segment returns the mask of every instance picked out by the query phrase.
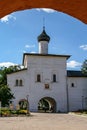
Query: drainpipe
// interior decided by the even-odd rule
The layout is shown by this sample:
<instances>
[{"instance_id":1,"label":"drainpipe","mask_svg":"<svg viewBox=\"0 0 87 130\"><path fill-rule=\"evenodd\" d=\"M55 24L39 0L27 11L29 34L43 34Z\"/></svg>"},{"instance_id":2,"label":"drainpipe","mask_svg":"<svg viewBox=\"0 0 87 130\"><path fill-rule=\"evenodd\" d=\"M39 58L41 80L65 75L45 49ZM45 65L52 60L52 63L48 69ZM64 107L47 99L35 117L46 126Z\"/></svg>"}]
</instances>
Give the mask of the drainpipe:
<instances>
[{"instance_id":1,"label":"drainpipe","mask_svg":"<svg viewBox=\"0 0 87 130\"><path fill-rule=\"evenodd\" d=\"M66 88L67 100L67 114L69 111L69 93L68 84L67 75L66 77Z\"/></svg>"},{"instance_id":2,"label":"drainpipe","mask_svg":"<svg viewBox=\"0 0 87 130\"><path fill-rule=\"evenodd\" d=\"M28 99L29 95L26 96L27 100L27 114L29 114L29 103Z\"/></svg>"}]
</instances>

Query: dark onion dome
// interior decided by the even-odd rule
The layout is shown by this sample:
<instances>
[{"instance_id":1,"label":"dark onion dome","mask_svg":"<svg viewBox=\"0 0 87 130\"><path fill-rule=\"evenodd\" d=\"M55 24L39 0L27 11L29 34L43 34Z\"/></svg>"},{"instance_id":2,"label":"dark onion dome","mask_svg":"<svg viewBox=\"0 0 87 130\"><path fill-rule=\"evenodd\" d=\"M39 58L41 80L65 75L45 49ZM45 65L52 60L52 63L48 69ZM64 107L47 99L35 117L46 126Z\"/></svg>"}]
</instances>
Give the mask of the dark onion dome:
<instances>
[{"instance_id":1,"label":"dark onion dome","mask_svg":"<svg viewBox=\"0 0 87 130\"><path fill-rule=\"evenodd\" d=\"M42 32L38 37L37 40L38 38L38 42L43 41L48 41L49 42L50 41L50 37L46 34L45 29L45 27L43 27L43 31Z\"/></svg>"}]
</instances>

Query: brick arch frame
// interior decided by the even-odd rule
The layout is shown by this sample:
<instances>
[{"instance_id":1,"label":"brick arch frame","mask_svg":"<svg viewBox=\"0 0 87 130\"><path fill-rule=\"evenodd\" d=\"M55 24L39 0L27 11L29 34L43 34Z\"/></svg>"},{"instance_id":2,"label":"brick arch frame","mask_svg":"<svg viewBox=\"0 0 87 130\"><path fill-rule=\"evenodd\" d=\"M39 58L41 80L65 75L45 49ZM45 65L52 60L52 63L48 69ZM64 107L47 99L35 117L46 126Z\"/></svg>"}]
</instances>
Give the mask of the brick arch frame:
<instances>
[{"instance_id":1,"label":"brick arch frame","mask_svg":"<svg viewBox=\"0 0 87 130\"><path fill-rule=\"evenodd\" d=\"M49 8L54 9L61 12L68 14L78 19L87 24L87 0L1 0L0 3L0 18L4 17L6 15L10 14L10 13L23 10L35 8Z\"/></svg>"}]
</instances>

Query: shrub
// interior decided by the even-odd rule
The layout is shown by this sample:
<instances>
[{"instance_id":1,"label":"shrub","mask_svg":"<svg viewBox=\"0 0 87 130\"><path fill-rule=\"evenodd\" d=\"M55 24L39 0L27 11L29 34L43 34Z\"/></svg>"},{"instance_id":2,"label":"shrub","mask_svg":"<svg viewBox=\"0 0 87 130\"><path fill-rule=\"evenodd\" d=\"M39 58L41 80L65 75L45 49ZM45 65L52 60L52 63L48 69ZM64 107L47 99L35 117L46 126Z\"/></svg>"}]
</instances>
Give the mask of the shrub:
<instances>
[{"instance_id":1,"label":"shrub","mask_svg":"<svg viewBox=\"0 0 87 130\"><path fill-rule=\"evenodd\" d=\"M10 116L11 114L10 110L7 108L2 108L0 111L1 116Z\"/></svg>"},{"instance_id":2,"label":"shrub","mask_svg":"<svg viewBox=\"0 0 87 130\"><path fill-rule=\"evenodd\" d=\"M0 110L0 115L3 116L8 116L21 115L28 115L26 114L30 115L29 111L28 113L27 110L20 110L22 109L18 110L11 110L7 108L3 108L1 109Z\"/></svg>"},{"instance_id":3,"label":"shrub","mask_svg":"<svg viewBox=\"0 0 87 130\"><path fill-rule=\"evenodd\" d=\"M27 110L19 110L19 114L27 114Z\"/></svg>"}]
</instances>

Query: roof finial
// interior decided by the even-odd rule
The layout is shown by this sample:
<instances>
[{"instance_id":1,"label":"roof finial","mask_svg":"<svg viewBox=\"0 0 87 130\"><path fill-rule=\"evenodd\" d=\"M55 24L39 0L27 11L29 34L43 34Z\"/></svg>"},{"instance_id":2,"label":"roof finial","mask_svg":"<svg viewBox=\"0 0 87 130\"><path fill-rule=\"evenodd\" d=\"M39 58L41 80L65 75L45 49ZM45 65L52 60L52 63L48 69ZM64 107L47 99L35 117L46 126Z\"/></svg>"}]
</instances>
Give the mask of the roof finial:
<instances>
[{"instance_id":1,"label":"roof finial","mask_svg":"<svg viewBox=\"0 0 87 130\"><path fill-rule=\"evenodd\" d=\"M45 18L43 16L43 30L45 30Z\"/></svg>"}]
</instances>

